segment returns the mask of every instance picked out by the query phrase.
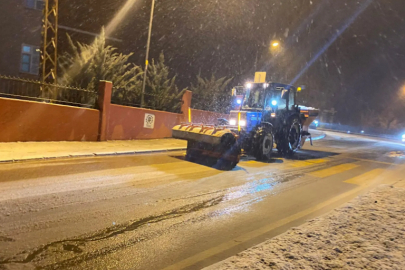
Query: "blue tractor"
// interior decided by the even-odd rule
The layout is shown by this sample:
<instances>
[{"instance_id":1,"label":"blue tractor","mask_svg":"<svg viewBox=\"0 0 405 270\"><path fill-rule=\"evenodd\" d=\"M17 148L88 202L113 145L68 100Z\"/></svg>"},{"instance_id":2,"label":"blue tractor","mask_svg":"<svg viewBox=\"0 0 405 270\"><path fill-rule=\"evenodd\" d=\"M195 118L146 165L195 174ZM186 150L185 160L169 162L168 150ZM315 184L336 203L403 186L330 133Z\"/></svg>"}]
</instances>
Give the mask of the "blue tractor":
<instances>
[{"instance_id":1,"label":"blue tractor","mask_svg":"<svg viewBox=\"0 0 405 270\"><path fill-rule=\"evenodd\" d=\"M274 145L281 156L291 156L302 146L307 138L311 138L308 128L311 123L318 115L318 110L297 105L296 100L297 93L301 90L291 85L270 82L266 83L248 83L243 90L242 103L238 110L230 111L229 121L220 125L183 124L173 128L173 137L188 140L188 146L186 158L191 161L203 158L211 158L213 163L221 169L229 169L235 167L239 160L242 153L252 156L259 160L269 160L273 153Z\"/></svg>"}]
</instances>

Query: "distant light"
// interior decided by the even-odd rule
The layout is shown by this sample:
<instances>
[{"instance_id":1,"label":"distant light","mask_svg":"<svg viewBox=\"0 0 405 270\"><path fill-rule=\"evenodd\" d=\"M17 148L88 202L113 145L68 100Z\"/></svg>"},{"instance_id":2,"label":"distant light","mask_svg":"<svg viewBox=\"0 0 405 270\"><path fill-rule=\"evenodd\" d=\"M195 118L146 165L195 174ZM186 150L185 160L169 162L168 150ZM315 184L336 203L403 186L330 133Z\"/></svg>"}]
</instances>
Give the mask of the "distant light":
<instances>
[{"instance_id":1,"label":"distant light","mask_svg":"<svg viewBox=\"0 0 405 270\"><path fill-rule=\"evenodd\" d=\"M348 131L346 132L349 134L352 132Z\"/></svg>"},{"instance_id":2,"label":"distant light","mask_svg":"<svg viewBox=\"0 0 405 270\"><path fill-rule=\"evenodd\" d=\"M247 83L246 86L246 88L251 89L252 88L252 84L251 83Z\"/></svg>"},{"instance_id":3,"label":"distant light","mask_svg":"<svg viewBox=\"0 0 405 270\"><path fill-rule=\"evenodd\" d=\"M231 126L236 126L236 120L234 119L230 119L229 123L230 123Z\"/></svg>"},{"instance_id":4,"label":"distant light","mask_svg":"<svg viewBox=\"0 0 405 270\"><path fill-rule=\"evenodd\" d=\"M246 121L242 120L240 120L240 126L244 126L242 127L246 126Z\"/></svg>"},{"instance_id":5,"label":"distant light","mask_svg":"<svg viewBox=\"0 0 405 270\"><path fill-rule=\"evenodd\" d=\"M405 139L405 134L403 134L402 137L402 139Z\"/></svg>"},{"instance_id":6,"label":"distant light","mask_svg":"<svg viewBox=\"0 0 405 270\"><path fill-rule=\"evenodd\" d=\"M272 100L271 104L274 106L278 105L277 104L277 101L276 100Z\"/></svg>"},{"instance_id":7,"label":"distant light","mask_svg":"<svg viewBox=\"0 0 405 270\"><path fill-rule=\"evenodd\" d=\"M239 106L242 102L242 100L241 99L237 99L236 101L238 105L239 103Z\"/></svg>"},{"instance_id":8,"label":"distant light","mask_svg":"<svg viewBox=\"0 0 405 270\"><path fill-rule=\"evenodd\" d=\"M361 133L364 134L364 130L361 130Z\"/></svg>"},{"instance_id":9,"label":"distant light","mask_svg":"<svg viewBox=\"0 0 405 270\"><path fill-rule=\"evenodd\" d=\"M316 120L313 122L317 125L320 123L318 122L320 121Z\"/></svg>"},{"instance_id":10,"label":"distant light","mask_svg":"<svg viewBox=\"0 0 405 270\"><path fill-rule=\"evenodd\" d=\"M302 90L301 86L300 88L299 86L297 89L297 92L301 92Z\"/></svg>"},{"instance_id":11,"label":"distant light","mask_svg":"<svg viewBox=\"0 0 405 270\"><path fill-rule=\"evenodd\" d=\"M274 117L272 118L276 117L276 113L271 113L271 117Z\"/></svg>"},{"instance_id":12,"label":"distant light","mask_svg":"<svg viewBox=\"0 0 405 270\"><path fill-rule=\"evenodd\" d=\"M272 46L275 47L279 46L279 42L274 42L273 41Z\"/></svg>"}]
</instances>

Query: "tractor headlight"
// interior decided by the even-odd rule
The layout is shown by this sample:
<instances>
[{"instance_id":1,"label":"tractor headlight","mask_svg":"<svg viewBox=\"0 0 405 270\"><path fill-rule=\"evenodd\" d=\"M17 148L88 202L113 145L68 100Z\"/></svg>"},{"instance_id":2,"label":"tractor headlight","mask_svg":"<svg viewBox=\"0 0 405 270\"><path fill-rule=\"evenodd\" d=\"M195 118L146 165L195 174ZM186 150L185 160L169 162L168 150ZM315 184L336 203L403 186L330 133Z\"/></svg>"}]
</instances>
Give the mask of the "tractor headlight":
<instances>
[{"instance_id":1,"label":"tractor headlight","mask_svg":"<svg viewBox=\"0 0 405 270\"><path fill-rule=\"evenodd\" d=\"M277 100L272 100L271 104L274 106L278 105L277 104Z\"/></svg>"},{"instance_id":2,"label":"tractor headlight","mask_svg":"<svg viewBox=\"0 0 405 270\"><path fill-rule=\"evenodd\" d=\"M244 126L242 127L246 126L246 121L244 120L240 120L240 124L239 122L240 126Z\"/></svg>"},{"instance_id":3,"label":"tractor headlight","mask_svg":"<svg viewBox=\"0 0 405 270\"><path fill-rule=\"evenodd\" d=\"M236 126L236 120L234 119L230 119L229 123L230 123L231 126Z\"/></svg>"}]
</instances>

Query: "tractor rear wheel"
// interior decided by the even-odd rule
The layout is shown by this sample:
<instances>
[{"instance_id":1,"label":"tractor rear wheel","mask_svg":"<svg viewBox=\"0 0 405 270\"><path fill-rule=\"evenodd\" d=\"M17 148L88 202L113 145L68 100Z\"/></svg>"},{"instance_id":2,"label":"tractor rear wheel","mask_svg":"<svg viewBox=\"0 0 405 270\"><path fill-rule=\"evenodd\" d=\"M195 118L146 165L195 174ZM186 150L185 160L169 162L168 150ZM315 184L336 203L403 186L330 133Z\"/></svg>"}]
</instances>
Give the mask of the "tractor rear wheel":
<instances>
[{"instance_id":1,"label":"tractor rear wheel","mask_svg":"<svg viewBox=\"0 0 405 270\"><path fill-rule=\"evenodd\" d=\"M261 127L259 128L258 128L255 135L254 136L254 155L257 160L270 160L271 158L273 147L274 140L273 133L270 129Z\"/></svg>"},{"instance_id":2,"label":"tractor rear wheel","mask_svg":"<svg viewBox=\"0 0 405 270\"><path fill-rule=\"evenodd\" d=\"M283 129L283 133L281 137L281 141L278 143L277 148L280 154L284 156L291 156L299 149L301 142L301 125L299 120L298 117L293 117Z\"/></svg>"}]
</instances>

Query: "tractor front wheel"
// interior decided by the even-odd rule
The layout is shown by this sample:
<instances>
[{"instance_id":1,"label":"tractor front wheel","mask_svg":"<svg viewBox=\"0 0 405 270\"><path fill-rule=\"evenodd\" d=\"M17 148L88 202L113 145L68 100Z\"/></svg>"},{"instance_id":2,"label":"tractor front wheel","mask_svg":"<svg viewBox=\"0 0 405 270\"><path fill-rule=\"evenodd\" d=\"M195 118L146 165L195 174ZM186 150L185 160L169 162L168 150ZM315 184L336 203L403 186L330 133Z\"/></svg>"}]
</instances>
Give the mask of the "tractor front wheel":
<instances>
[{"instance_id":1,"label":"tractor front wheel","mask_svg":"<svg viewBox=\"0 0 405 270\"><path fill-rule=\"evenodd\" d=\"M270 160L271 158L273 148L273 144L274 140L273 133L270 129L266 128L260 127L256 132L254 140L255 141L254 148L255 155L254 155L257 160Z\"/></svg>"}]
</instances>

